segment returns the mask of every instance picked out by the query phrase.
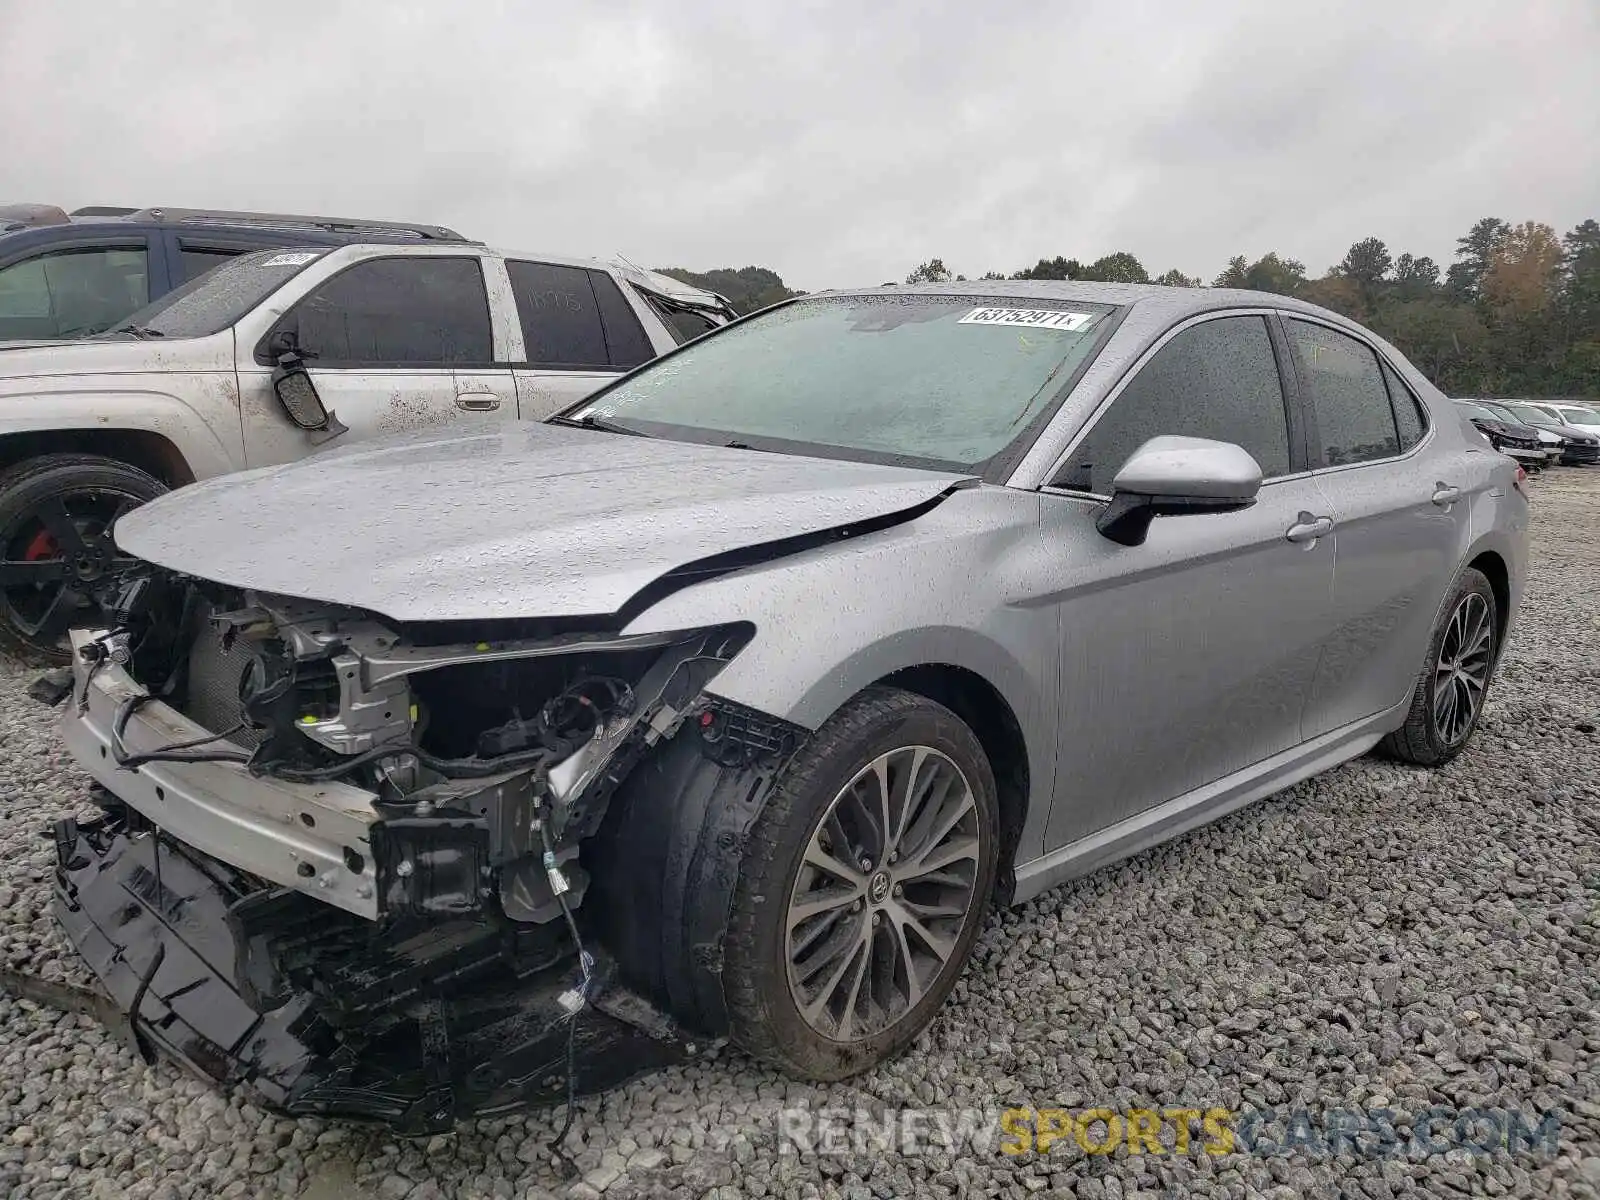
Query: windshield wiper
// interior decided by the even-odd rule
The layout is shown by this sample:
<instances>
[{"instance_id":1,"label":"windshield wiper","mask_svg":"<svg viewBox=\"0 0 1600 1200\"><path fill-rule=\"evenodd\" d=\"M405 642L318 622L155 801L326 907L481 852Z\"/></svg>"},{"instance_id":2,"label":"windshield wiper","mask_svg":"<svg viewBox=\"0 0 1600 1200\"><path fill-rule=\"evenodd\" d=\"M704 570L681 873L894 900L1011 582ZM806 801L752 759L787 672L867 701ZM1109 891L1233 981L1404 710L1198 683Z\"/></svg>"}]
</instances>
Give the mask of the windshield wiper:
<instances>
[{"instance_id":1,"label":"windshield wiper","mask_svg":"<svg viewBox=\"0 0 1600 1200\"><path fill-rule=\"evenodd\" d=\"M594 429L621 434L648 438L650 435L640 430L622 425L591 412L579 418L574 418L561 415L553 416L547 419L551 423L572 427Z\"/></svg>"},{"instance_id":2,"label":"windshield wiper","mask_svg":"<svg viewBox=\"0 0 1600 1200\"><path fill-rule=\"evenodd\" d=\"M96 337L108 337L116 335L128 335L143 340L155 338L162 338L166 336L162 331L145 326L127 325L114 328L106 331Z\"/></svg>"}]
</instances>

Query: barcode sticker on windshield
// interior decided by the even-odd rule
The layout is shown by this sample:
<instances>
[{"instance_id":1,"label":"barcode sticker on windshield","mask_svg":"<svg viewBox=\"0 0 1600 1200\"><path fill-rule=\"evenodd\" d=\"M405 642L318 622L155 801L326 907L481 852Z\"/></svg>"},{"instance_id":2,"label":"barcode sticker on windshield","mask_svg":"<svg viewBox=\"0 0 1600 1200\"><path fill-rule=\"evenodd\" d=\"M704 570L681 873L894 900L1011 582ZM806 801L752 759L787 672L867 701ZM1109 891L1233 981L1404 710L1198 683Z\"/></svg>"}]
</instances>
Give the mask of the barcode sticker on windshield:
<instances>
[{"instance_id":1,"label":"barcode sticker on windshield","mask_svg":"<svg viewBox=\"0 0 1600 1200\"><path fill-rule=\"evenodd\" d=\"M975 309L960 319L958 323L1055 329L1074 331L1082 330L1094 319L1092 314L1057 310L1040 310L994 307L982 307Z\"/></svg>"},{"instance_id":2,"label":"barcode sticker on windshield","mask_svg":"<svg viewBox=\"0 0 1600 1200\"><path fill-rule=\"evenodd\" d=\"M318 257L320 252L288 252L277 254L263 262L264 267L277 267L300 266L312 261Z\"/></svg>"}]
</instances>

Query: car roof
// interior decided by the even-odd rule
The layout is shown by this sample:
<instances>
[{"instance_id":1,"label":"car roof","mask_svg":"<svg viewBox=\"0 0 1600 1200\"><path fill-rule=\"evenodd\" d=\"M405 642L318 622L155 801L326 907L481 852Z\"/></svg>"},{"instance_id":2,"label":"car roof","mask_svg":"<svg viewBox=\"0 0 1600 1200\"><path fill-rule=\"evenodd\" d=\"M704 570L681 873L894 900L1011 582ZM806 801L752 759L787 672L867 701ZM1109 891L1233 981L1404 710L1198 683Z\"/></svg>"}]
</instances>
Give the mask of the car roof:
<instances>
[{"instance_id":1,"label":"car roof","mask_svg":"<svg viewBox=\"0 0 1600 1200\"><path fill-rule=\"evenodd\" d=\"M892 285L821 292L816 296L856 296L898 294L958 296L988 296L1018 300L1036 299L1060 302L1090 302L1118 306L1136 306L1142 315L1169 316L1175 320L1201 312L1240 307L1268 307L1315 316L1359 329L1355 323L1332 311L1286 295L1255 290L1060 280L973 280L934 284Z\"/></svg>"},{"instance_id":2,"label":"car roof","mask_svg":"<svg viewBox=\"0 0 1600 1200\"><path fill-rule=\"evenodd\" d=\"M164 230L283 234L317 242L342 243L360 239L458 243L470 240L446 227L419 223L281 213L161 207L135 208L93 205L68 213L58 206L37 204L0 204L0 237L35 236L29 240L49 240L50 236L83 229L147 233Z\"/></svg>"}]
</instances>

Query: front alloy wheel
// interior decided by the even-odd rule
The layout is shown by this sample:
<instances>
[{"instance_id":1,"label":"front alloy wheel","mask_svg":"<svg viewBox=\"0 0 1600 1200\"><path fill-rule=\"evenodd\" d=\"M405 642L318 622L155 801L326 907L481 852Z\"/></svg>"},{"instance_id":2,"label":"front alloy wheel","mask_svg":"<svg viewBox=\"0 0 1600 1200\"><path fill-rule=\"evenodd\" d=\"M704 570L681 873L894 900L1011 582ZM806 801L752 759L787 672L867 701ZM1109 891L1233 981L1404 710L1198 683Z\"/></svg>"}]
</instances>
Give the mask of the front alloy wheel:
<instances>
[{"instance_id":1,"label":"front alloy wheel","mask_svg":"<svg viewBox=\"0 0 1600 1200\"><path fill-rule=\"evenodd\" d=\"M0 651L34 662L51 663L67 661L66 630L75 625L93 625L105 619L96 596L136 561L117 550L112 533L119 518L166 490L158 480L130 465L91 455L53 454L23 462L0 474Z\"/></svg>"},{"instance_id":2,"label":"front alloy wheel","mask_svg":"<svg viewBox=\"0 0 1600 1200\"><path fill-rule=\"evenodd\" d=\"M788 764L751 828L746 843L723 952L723 984L732 1038L742 1048L796 1075L836 1080L867 1069L901 1051L931 1021L969 959L996 874L999 822L993 771L974 733L950 710L918 694L882 687L869 689L843 707Z\"/></svg>"},{"instance_id":3,"label":"front alloy wheel","mask_svg":"<svg viewBox=\"0 0 1600 1200\"><path fill-rule=\"evenodd\" d=\"M984 833L971 785L953 759L928 746L910 746L883 752L862 768L831 802L812 834L789 901L787 928L790 993L804 1021L820 1035L846 1044L880 1033L917 1006L952 959L963 923L973 910Z\"/></svg>"}]
</instances>

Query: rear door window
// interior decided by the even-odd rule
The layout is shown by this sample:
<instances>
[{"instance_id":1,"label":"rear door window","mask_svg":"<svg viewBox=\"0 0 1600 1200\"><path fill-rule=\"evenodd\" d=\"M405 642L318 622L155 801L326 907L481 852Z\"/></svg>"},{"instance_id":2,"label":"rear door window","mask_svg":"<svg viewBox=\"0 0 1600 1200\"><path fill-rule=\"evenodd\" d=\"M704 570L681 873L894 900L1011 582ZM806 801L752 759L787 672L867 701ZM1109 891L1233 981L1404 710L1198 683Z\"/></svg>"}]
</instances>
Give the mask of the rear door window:
<instances>
[{"instance_id":1,"label":"rear door window","mask_svg":"<svg viewBox=\"0 0 1600 1200\"><path fill-rule=\"evenodd\" d=\"M1381 367L1387 385L1402 450L1408 450L1420 442L1427 429L1427 418L1420 402L1388 363L1384 362Z\"/></svg>"},{"instance_id":2,"label":"rear door window","mask_svg":"<svg viewBox=\"0 0 1600 1200\"><path fill-rule=\"evenodd\" d=\"M527 361L534 366L551 369L594 370L630 369L655 356L640 322L610 276L602 271L572 266L516 260L506 261L525 342Z\"/></svg>"},{"instance_id":3,"label":"rear door window","mask_svg":"<svg viewBox=\"0 0 1600 1200\"><path fill-rule=\"evenodd\" d=\"M355 265L319 286L279 322L268 339L291 332L301 353L313 367L486 365L493 361L490 315L481 267L476 258L419 256L369 260Z\"/></svg>"},{"instance_id":4,"label":"rear door window","mask_svg":"<svg viewBox=\"0 0 1600 1200\"><path fill-rule=\"evenodd\" d=\"M1312 405L1319 434L1324 465L1335 466L1367 462L1397 456L1401 447L1395 414L1376 353L1363 342L1328 327L1290 318L1285 323L1303 385Z\"/></svg>"},{"instance_id":5,"label":"rear door window","mask_svg":"<svg viewBox=\"0 0 1600 1200\"><path fill-rule=\"evenodd\" d=\"M588 273L599 307L606 342L609 365L618 369L630 369L643 363L654 357L654 351L638 318L612 278L603 271L593 270Z\"/></svg>"},{"instance_id":6,"label":"rear door window","mask_svg":"<svg viewBox=\"0 0 1600 1200\"><path fill-rule=\"evenodd\" d=\"M1109 496L1113 478L1136 449L1155 436L1172 435L1206 438L1240 445L1255 458L1267 479L1290 471L1290 438L1281 380L1264 317L1253 315L1212 319L1177 333L1143 366L1076 447L1057 486Z\"/></svg>"},{"instance_id":7,"label":"rear door window","mask_svg":"<svg viewBox=\"0 0 1600 1200\"><path fill-rule=\"evenodd\" d=\"M144 246L75 246L41 254L0 269L0 338L79 338L103 332L149 302L148 255Z\"/></svg>"}]
</instances>

